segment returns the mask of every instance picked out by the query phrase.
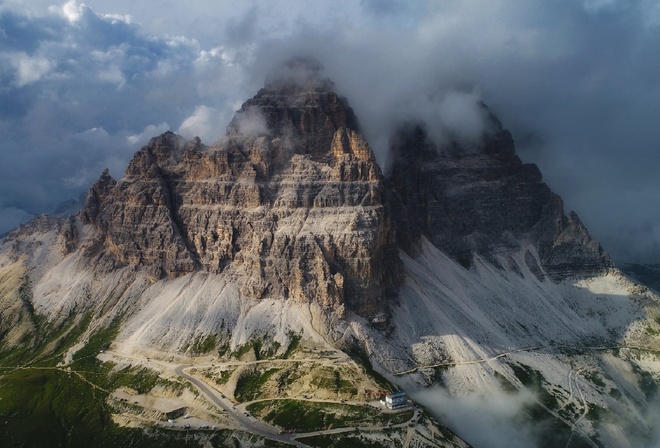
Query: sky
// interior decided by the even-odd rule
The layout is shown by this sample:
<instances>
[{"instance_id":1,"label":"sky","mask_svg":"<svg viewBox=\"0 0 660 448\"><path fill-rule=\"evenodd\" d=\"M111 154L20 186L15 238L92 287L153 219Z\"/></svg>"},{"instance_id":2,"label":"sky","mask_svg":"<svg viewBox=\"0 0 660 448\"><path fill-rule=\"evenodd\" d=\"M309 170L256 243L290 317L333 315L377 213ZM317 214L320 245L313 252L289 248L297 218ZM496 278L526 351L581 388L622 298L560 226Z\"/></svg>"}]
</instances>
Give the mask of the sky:
<instances>
[{"instance_id":1,"label":"sky","mask_svg":"<svg viewBox=\"0 0 660 448\"><path fill-rule=\"evenodd\" d=\"M356 111L364 133L382 165L387 165L387 140L400 121L422 118L441 140L445 131L475 132L474 104L482 100L512 133L521 159L538 164L548 185L564 199L566 210L575 210L589 230L618 261L660 263L660 184L655 173L660 160L660 3L654 0L317 0L313 2L287 1L187 0L104 1L0 0L0 234L39 213L52 211L60 201L80 196L107 167L115 178L120 178L133 153L154 136L170 129L187 137L200 136L208 145L223 134L236 109L255 94L272 68L294 55L313 55Z\"/></svg>"}]
</instances>

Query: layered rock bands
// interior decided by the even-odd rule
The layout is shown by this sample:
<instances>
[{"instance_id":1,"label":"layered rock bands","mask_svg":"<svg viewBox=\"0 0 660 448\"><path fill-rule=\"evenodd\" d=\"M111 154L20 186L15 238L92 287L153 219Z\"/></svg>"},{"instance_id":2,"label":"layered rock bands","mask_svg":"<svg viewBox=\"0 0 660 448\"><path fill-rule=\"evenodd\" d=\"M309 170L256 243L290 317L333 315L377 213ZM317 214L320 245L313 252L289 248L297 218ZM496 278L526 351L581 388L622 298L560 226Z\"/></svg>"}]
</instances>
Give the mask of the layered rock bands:
<instances>
[{"instance_id":1,"label":"layered rock bands","mask_svg":"<svg viewBox=\"0 0 660 448\"><path fill-rule=\"evenodd\" d=\"M84 248L89 256L97 258L107 270L131 264L146 269L154 278L174 277L197 270L219 273L225 271L237 274L243 294L256 298L273 297L303 301L315 301L343 315L346 306L365 316L385 311L403 277L385 181L368 144L357 132L357 123L352 109L331 90L328 82L311 81L303 84L270 84L246 103L231 122L226 136L213 146L205 146L197 139L187 142L181 137L169 132L153 139L133 157L122 180L117 183L105 172L90 190L83 217L99 230L97 239Z\"/></svg>"},{"instance_id":2,"label":"layered rock bands","mask_svg":"<svg viewBox=\"0 0 660 448\"><path fill-rule=\"evenodd\" d=\"M178 276L198 270L235 275L242 293L252 298L274 297L299 301L315 301L343 316L347 308L368 317L386 312L404 278L399 248L413 253L421 235L469 269L474 255L490 257L502 251L533 247L525 259L540 279L599 273L611 266L610 259L590 236L575 214L564 215L562 200L543 183L537 166L523 163L515 154L512 137L491 114L486 114L490 129L472 149L453 143L441 148L430 141L422 126L405 126L392 138L393 163L389 180L385 179L366 140L360 134L357 119L345 100L334 93L331 82L312 78L294 82L272 80L237 112L225 135L218 143L206 147L198 138L188 141L170 132L155 138L136 153L119 183L105 171L89 192L82 219L97 229L94 240L84 242L82 250L106 270L130 265L147 271L155 279Z\"/></svg>"}]
</instances>

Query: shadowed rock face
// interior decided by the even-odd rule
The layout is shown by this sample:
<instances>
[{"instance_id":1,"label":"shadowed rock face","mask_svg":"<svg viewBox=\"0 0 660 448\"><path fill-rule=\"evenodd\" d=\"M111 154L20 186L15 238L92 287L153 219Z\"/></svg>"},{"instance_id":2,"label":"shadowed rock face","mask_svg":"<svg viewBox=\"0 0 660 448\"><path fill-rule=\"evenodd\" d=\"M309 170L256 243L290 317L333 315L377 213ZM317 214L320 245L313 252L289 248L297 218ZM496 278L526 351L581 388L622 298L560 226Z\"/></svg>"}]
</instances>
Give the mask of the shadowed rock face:
<instances>
[{"instance_id":1,"label":"shadowed rock face","mask_svg":"<svg viewBox=\"0 0 660 448\"><path fill-rule=\"evenodd\" d=\"M153 139L133 157L122 180L116 183L105 172L89 193L84 217L99 230L97 241L86 247L87 254L98 258L106 268L135 264L146 270L155 278L177 276L199 269L213 273L226 272L236 278L244 295L258 298L273 297L303 301L316 301L342 315L347 307L363 315L373 315L387 311L387 302L395 297L402 273L388 196L380 169L368 144L357 132L357 121L346 101L327 89L333 86L329 82L312 79L302 83L273 82L244 104L228 127L227 136L213 146L204 146L197 138L189 142L170 132Z\"/></svg>"},{"instance_id":2,"label":"shadowed rock face","mask_svg":"<svg viewBox=\"0 0 660 448\"><path fill-rule=\"evenodd\" d=\"M540 277L544 275L538 267L538 262L553 280L560 280L569 276L591 275L602 272L613 266L609 257L597 242L591 238L575 213L564 215L562 199L547 187L536 164L523 164L515 153L513 138L491 114L489 118L490 131L475 148L465 149L455 145L439 148L429 140L424 129L418 126L408 126L401 129L392 141L393 163L390 176L409 213L409 219L417 234L424 234L433 244L468 268L475 253L494 260L491 256L500 251L518 250L529 243L535 246L539 259L529 252L525 257L530 269Z\"/></svg>"}]
</instances>

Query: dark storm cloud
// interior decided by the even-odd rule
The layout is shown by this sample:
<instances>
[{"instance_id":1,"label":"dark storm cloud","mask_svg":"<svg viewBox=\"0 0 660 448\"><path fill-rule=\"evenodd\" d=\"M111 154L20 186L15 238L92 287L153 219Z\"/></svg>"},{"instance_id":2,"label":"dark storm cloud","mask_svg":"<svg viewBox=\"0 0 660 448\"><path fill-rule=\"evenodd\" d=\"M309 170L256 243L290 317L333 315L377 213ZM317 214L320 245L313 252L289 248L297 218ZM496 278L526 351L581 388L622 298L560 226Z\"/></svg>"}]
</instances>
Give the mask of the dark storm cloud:
<instances>
[{"instance_id":1,"label":"dark storm cloud","mask_svg":"<svg viewBox=\"0 0 660 448\"><path fill-rule=\"evenodd\" d=\"M59 201L75 197L92 183L105 167L109 167L113 175L120 177L132 153L149 138L170 128L175 130L189 119L182 132L188 130L212 140L221 133L233 107L235 87L228 92L218 92L217 84L226 81L223 77L241 70L229 68L221 50L203 51L197 41L180 37L157 38L141 34L139 28L126 17L96 14L91 8L71 3L38 16L0 9L0 78L4 81L0 87L0 133L2 137L2 149L0 153L0 234L32 214L51 210ZM204 107L206 123L195 122L195 112Z\"/></svg>"},{"instance_id":2,"label":"dark storm cloud","mask_svg":"<svg viewBox=\"0 0 660 448\"><path fill-rule=\"evenodd\" d=\"M379 15L389 15L396 16L406 11L410 4L409 2L404 2L397 0L362 0L362 4L367 12L373 13Z\"/></svg>"},{"instance_id":3,"label":"dark storm cloud","mask_svg":"<svg viewBox=\"0 0 660 448\"><path fill-rule=\"evenodd\" d=\"M51 18L47 18L35 19L40 23L36 24L25 17L11 11L0 11L0 51L10 49L22 51L31 52L37 49L41 41L52 38L54 33L51 29L52 27L59 28L59 20Z\"/></svg>"},{"instance_id":4,"label":"dark storm cloud","mask_svg":"<svg viewBox=\"0 0 660 448\"><path fill-rule=\"evenodd\" d=\"M153 134L170 127L191 136L198 133L207 143L221 134L234 111L261 86L268 72L290 56L313 55L325 66L325 71L351 103L381 163L386 163L388 138L395 124L410 119L425 120L438 141L460 133L467 137L481 129L475 103L482 99L512 132L524 161L537 162L550 186L564 197L567 207L576 210L590 230L616 257L660 262L660 190L655 173L658 160L660 101L660 8L655 1L590 0L432 1L409 2L385 0L298 2L279 0L266 3L194 0L181 4L158 0L147 2L89 0L90 8L72 2L48 8L48 0L8 0L0 9L0 129L3 139L1 169L12 181L1 180L0 206L39 211L65 197L73 197L108 164L118 177L135 148Z\"/></svg>"}]
</instances>

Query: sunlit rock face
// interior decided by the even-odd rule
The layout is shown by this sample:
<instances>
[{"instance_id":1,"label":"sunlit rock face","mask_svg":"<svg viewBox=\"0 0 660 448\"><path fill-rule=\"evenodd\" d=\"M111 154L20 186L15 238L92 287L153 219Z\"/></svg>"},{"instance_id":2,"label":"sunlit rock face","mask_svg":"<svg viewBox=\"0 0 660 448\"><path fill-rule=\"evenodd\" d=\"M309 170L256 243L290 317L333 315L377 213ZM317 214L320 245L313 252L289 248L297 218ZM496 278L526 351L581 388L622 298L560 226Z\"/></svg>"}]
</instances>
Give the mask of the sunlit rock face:
<instances>
[{"instance_id":1,"label":"sunlit rock face","mask_svg":"<svg viewBox=\"0 0 660 448\"><path fill-rule=\"evenodd\" d=\"M332 91L332 83L313 76L301 79L273 79L237 112L224 137L214 145L204 146L197 138L189 142L170 132L153 139L133 157L122 180L116 183L105 173L90 191L84 217L99 230L97 239L86 247L89 257L99 257L108 270L131 264L149 272L154 278L175 277L197 270L235 275L244 295L260 298L272 297L302 301L315 301L343 316L346 307L366 316L385 312L403 277L384 179L366 140L360 135L355 115L345 100Z\"/></svg>"},{"instance_id":2,"label":"sunlit rock face","mask_svg":"<svg viewBox=\"0 0 660 448\"><path fill-rule=\"evenodd\" d=\"M393 137L390 180L386 180L366 139L360 134L358 120L346 100L334 92L334 83L319 76L320 68L312 59L293 59L268 78L265 86L239 109L221 140L207 147L197 138L189 141L170 132L154 138L135 154L119 183L105 171L90 190L82 217L98 231L81 245L83 252L105 272L130 265L147 273L153 280L176 277L198 271L231 275L243 295L250 298L280 298L304 302L313 301L343 317L347 308L365 316L387 315L404 275L398 249L414 254L415 241L423 234L437 247L469 269L476 253L501 264L495 253L532 244L524 262L539 277L557 280L574 275L591 275L611 268L611 261L573 213L565 216L561 199L543 183L537 166L522 163L516 154L512 137L483 105L486 132L469 145L454 143L438 146L431 142L422 126L404 126ZM70 252L78 244L73 226L66 250Z\"/></svg>"},{"instance_id":3,"label":"sunlit rock face","mask_svg":"<svg viewBox=\"0 0 660 448\"><path fill-rule=\"evenodd\" d=\"M438 146L429 139L424 127L410 125L401 128L391 142L392 159L391 178L409 213L409 219L418 233L426 236L434 245L466 267L470 267L475 254L482 255L496 263L494 255L503 251L514 252L529 244L536 248L525 256L528 267L540 277L550 276L555 281L571 276L587 276L603 273L613 266L612 261L597 242L591 238L575 213L565 215L561 198L549 189L536 165L523 163L516 154L512 137L492 114L484 113L488 131L469 147L455 143Z\"/></svg>"}]
</instances>

